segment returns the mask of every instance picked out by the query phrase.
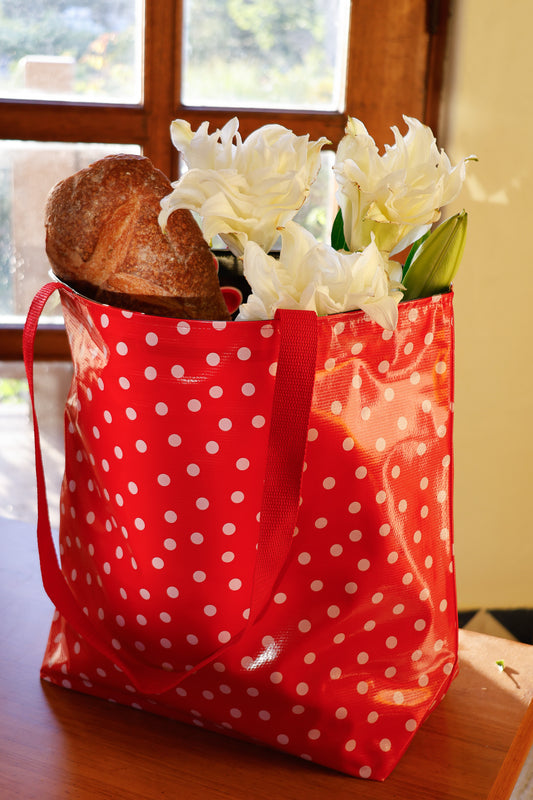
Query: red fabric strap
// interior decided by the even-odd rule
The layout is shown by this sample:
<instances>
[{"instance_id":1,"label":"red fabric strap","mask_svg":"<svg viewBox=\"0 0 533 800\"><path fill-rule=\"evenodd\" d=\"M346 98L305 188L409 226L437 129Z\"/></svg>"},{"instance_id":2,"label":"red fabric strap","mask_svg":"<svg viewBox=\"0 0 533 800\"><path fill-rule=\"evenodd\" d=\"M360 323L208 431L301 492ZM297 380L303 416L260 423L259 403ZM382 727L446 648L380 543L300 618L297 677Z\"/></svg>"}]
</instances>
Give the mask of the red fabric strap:
<instances>
[{"instance_id":1,"label":"red fabric strap","mask_svg":"<svg viewBox=\"0 0 533 800\"><path fill-rule=\"evenodd\" d=\"M59 288L57 283L49 283L42 287L34 298L28 313L23 335L23 353L33 415L38 511L37 534L39 556L43 586L50 599L76 631L82 635L89 643L123 670L133 679L131 669L112 648L102 641L76 602L60 568L53 540L47 501L45 477L34 393L33 368L33 355L34 341L40 316L49 297ZM146 668L146 675L141 676L144 685L156 688L159 682L159 671Z\"/></svg>"},{"instance_id":2,"label":"red fabric strap","mask_svg":"<svg viewBox=\"0 0 533 800\"><path fill-rule=\"evenodd\" d=\"M278 359L268 446L267 462L261 512L259 540L250 618L251 623L258 619L267 604L287 557L292 543L300 499L300 493L315 375L318 328L316 313L311 311L277 310L276 317L280 325L280 347Z\"/></svg>"},{"instance_id":3,"label":"red fabric strap","mask_svg":"<svg viewBox=\"0 0 533 800\"><path fill-rule=\"evenodd\" d=\"M257 559L253 585L250 615L247 625L235 638L203 659L189 672L177 675L144 664L132 658L125 657L105 642L78 605L63 574L57 557L49 518L43 462L35 404L33 376L33 348L39 318L49 297L55 290L68 291L56 283L48 283L37 293L29 310L23 335L23 352L33 414L38 506L37 536L43 586L56 607L74 629L86 639L88 643L124 671L139 690L147 694L159 694L174 688L188 676L212 661L241 637L265 610L290 551L297 516L310 410L314 384L318 326L315 312L278 310L276 317L279 325L280 343L267 455Z\"/></svg>"}]
</instances>

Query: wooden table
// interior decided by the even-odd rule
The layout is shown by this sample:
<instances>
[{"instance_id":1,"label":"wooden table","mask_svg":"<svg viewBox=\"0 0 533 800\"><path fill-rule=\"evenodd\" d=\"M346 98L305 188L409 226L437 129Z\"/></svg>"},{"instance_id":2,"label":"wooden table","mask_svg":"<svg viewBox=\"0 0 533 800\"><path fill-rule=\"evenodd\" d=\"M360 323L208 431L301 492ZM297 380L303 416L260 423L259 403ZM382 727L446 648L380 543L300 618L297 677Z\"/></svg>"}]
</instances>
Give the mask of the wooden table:
<instances>
[{"instance_id":1,"label":"wooden table","mask_svg":"<svg viewBox=\"0 0 533 800\"><path fill-rule=\"evenodd\" d=\"M460 632L460 674L441 704L424 724L392 776L382 784L345 776L278 752L238 742L142 712L40 683L39 670L53 610L41 587L33 526L0 518L0 796L6 800L61 800L68 797L77 800L150 800L155 799L202 800L349 800L507 800L533 737L533 716L527 709L533 695L533 647L484 635ZM495 661L504 660L506 669L499 671Z\"/></svg>"}]
</instances>

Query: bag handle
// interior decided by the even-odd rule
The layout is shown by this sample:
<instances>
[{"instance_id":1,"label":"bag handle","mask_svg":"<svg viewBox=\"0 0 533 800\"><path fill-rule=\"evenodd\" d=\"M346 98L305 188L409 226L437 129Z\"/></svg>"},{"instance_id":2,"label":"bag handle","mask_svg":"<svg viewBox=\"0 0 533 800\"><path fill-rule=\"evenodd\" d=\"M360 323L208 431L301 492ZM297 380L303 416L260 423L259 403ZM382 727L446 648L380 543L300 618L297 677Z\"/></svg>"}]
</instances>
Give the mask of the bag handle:
<instances>
[{"instance_id":1,"label":"bag handle","mask_svg":"<svg viewBox=\"0 0 533 800\"><path fill-rule=\"evenodd\" d=\"M38 509L37 534L39 556L44 589L55 606L70 624L89 644L123 671L140 691L146 694L160 694L176 687L185 679L216 659L222 652L236 643L264 612L287 558L292 542L298 510L309 417L314 384L318 328L316 312L306 311L280 310L275 313L281 335L268 444L256 565L254 574L250 612L247 624L235 637L199 662L190 670L178 675L144 664L121 654L103 640L78 605L62 572L57 556L50 523L40 437L35 403L33 374L34 344L39 318L49 297L56 291L71 293L69 289L55 282L44 285L35 296L28 313L23 336L23 351L33 416Z\"/></svg>"},{"instance_id":2,"label":"bag handle","mask_svg":"<svg viewBox=\"0 0 533 800\"><path fill-rule=\"evenodd\" d=\"M250 624L256 621L264 610L287 558L293 539L298 511L311 405L314 386L318 336L318 321L315 311L283 310L276 311L275 319L280 323L280 346L276 374L260 520L259 538L250 616Z\"/></svg>"}]
</instances>

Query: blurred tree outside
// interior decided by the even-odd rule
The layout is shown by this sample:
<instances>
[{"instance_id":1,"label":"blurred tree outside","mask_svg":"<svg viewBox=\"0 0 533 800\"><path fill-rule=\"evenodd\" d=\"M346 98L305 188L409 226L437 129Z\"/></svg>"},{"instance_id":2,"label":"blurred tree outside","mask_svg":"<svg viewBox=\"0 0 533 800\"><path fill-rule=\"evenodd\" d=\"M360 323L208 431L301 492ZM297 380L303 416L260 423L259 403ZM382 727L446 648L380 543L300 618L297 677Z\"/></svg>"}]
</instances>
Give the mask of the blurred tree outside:
<instances>
[{"instance_id":1,"label":"blurred tree outside","mask_svg":"<svg viewBox=\"0 0 533 800\"><path fill-rule=\"evenodd\" d=\"M119 101L125 96L131 96L135 80L135 17L136 3L125 0L67 0L48 0L38 3L31 0L0 0L0 93L7 90L10 95L24 88L24 77L20 62L27 56L70 56L76 65L73 91L83 96L103 94Z\"/></svg>"},{"instance_id":2,"label":"blurred tree outside","mask_svg":"<svg viewBox=\"0 0 533 800\"><path fill-rule=\"evenodd\" d=\"M334 105L335 62L337 55L344 0L301 0L296 4L289 4L284 0L184 0L184 54L186 103L225 106L236 104L268 107L269 101L275 107L329 107ZM119 102L138 102L131 99L135 81L136 54L142 23L139 13L140 3L133 0L33 0L0 0L0 94L23 89L21 60L31 55L71 57L75 64L75 92L82 99L102 95Z\"/></svg>"},{"instance_id":3,"label":"blurred tree outside","mask_svg":"<svg viewBox=\"0 0 533 800\"><path fill-rule=\"evenodd\" d=\"M301 0L296 4L289 4L284 0L190 0L186 5L185 30L185 102L219 106L235 104L259 107L316 108L330 108L336 105L335 65L339 52L339 36L345 32L336 28L339 23L342 29L341 3L336 0Z\"/></svg>"}]
</instances>

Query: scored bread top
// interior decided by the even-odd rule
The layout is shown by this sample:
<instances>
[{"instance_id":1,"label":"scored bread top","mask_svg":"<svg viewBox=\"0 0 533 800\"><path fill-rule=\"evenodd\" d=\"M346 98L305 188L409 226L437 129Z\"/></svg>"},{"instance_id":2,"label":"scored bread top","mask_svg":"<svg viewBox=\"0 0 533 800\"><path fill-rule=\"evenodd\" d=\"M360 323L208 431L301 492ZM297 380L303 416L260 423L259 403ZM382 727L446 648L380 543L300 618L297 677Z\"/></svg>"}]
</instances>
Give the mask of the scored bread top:
<instances>
[{"instance_id":1,"label":"scored bread top","mask_svg":"<svg viewBox=\"0 0 533 800\"><path fill-rule=\"evenodd\" d=\"M94 299L134 310L185 318L218 320L230 318L220 289L215 262L208 245L190 211L180 208L169 217L166 232L162 231L158 221L161 199L172 191L169 179L144 156L119 154L105 157L57 184L48 195L45 212L46 251L54 273L62 280Z\"/></svg>"}]
</instances>

